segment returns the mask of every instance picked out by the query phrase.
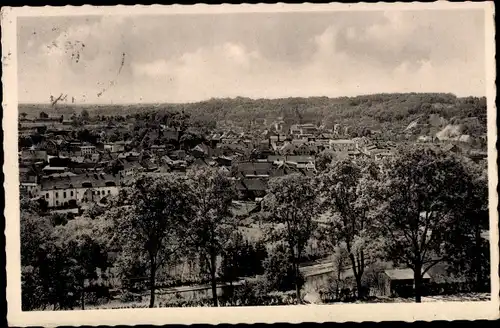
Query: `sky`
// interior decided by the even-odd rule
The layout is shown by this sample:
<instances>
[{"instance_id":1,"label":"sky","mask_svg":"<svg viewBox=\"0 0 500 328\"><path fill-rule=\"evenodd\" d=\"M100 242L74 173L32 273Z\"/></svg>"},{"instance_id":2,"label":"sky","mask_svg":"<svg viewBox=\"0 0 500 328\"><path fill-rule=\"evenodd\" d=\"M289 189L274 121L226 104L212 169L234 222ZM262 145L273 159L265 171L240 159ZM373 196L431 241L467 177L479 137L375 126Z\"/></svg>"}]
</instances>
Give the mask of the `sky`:
<instances>
[{"instance_id":1,"label":"sky","mask_svg":"<svg viewBox=\"0 0 500 328\"><path fill-rule=\"evenodd\" d=\"M427 10L423 11L371 11L204 14L190 14L139 16L18 17L18 94L20 103L48 103L51 95L67 94L69 103L73 97L76 103L115 103L194 102L214 98L236 97L269 98L323 96L334 97L391 92L447 92L462 96L485 96L485 23L483 10Z\"/></svg>"}]
</instances>

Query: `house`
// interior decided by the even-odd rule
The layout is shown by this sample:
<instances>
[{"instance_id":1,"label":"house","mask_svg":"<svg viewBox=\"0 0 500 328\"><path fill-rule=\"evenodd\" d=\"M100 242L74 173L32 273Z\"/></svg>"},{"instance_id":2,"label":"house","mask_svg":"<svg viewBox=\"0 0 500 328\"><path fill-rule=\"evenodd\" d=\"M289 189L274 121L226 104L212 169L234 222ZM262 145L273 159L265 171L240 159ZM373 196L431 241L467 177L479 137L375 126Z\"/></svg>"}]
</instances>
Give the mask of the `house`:
<instances>
[{"instance_id":1,"label":"house","mask_svg":"<svg viewBox=\"0 0 500 328\"><path fill-rule=\"evenodd\" d=\"M211 135L209 139L210 143L210 145L212 148L216 148L218 143L220 143L221 139L221 134L216 133L212 135Z\"/></svg>"},{"instance_id":2,"label":"house","mask_svg":"<svg viewBox=\"0 0 500 328\"><path fill-rule=\"evenodd\" d=\"M133 152L128 152L122 153L118 155L118 159L126 159L131 161L135 161L139 160L139 158L141 154L138 152L131 151Z\"/></svg>"},{"instance_id":3,"label":"house","mask_svg":"<svg viewBox=\"0 0 500 328\"><path fill-rule=\"evenodd\" d=\"M278 152L283 155L293 155L296 153L297 145L293 144L289 142L285 142L282 147L278 149Z\"/></svg>"},{"instance_id":4,"label":"house","mask_svg":"<svg viewBox=\"0 0 500 328\"><path fill-rule=\"evenodd\" d=\"M40 186L38 183L38 176L34 175L21 175L20 178L20 193L30 198L34 198L35 197L39 194L40 190Z\"/></svg>"},{"instance_id":5,"label":"house","mask_svg":"<svg viewBox=\"0 0 500 328\"><path fill-rule=\"evenodd\" d=\"M258 198L264 197L266 194L267 186L267 182L262 179L245 179L247 178L236 181L236 188L240 200L249 200L254 201Z\"/></svg>"},{"instance_id":6,"label":"house","mask_svg":"<svg viewBox=\"0 0 500 328\"><path fill-rule=\"evenodd\" d=\"M152 153L162 155L166 153L167 152L167 148L166 145L151 145L150 150Z\"/></svg>"},{"instance_id":7,"label":"house","mask_svg":"<svg viewBox=\"0 0 500 328\"><path fill-rule=\"evenodd\" d=\"M30 147L32 148L22 150L21 153L21 161L30 162L34 162L43 161L41 162L47 161L48 157L47 152L46 150L36 149L34 147Z\"/></svg>"},{"instance_id":8,"label":"house","mask_svg":"<svg viewBox=\"0 0 500 328\"><path fill-rule=\"evenodd\" d=\"M347 152L347 154L349 157L353 157L355 158L360 157L364 155L365 154L360 151L356 149L357 150L351 150ZM379 153L378 155L380 155Z\"/></svg>"},{"instance_id":9,"label":"house","mask_svg":"<svg viewBox=\"0 0 500 328\"><path fill-rule=\"evenodd\" d=\"M243 162L236 165L236 175L240 177L251 178L266 178L270 176L274 164L267 162Z\"/></svg>"},{"instance_id":10,"label":"house","mask_svg":"<svg viewBox=\"0 0 500 328\"><path fill-rule=\"evenodd\" d=\"M71 159L66 157L58 157L48 156L48 162L49 164L42 169L43 173L46 174L62 173L67 171L71 163Z\"/></svg>"},{"instance_id":11,"label":"house","mask_svg":"<svg viewBox=\"0 0 500 328\"><path fill-rule=\"evenodd\" d=\"M179 137L179 133L176 129L170 128L166 128L166 129L162 131L162 134L163 138L169 142L177 142Z\"/></svg>"},{"instance_id":12,"label":"house","mask_svg":"<svg viewBox=\"0 0 500 328\"><path fill-rule=\"evenodd\" d=\"M285 156L271 155L273 156L268 156L267 160L270 164L271 163L279 164L284 162L285 163L299 165L305 165L312 164L314 168L315 162L315 157L313 156L298 156L300 155Z\"/></svg>"},{"instance_id":13,"label":"house","mask_svg":"<svg viewBox=\"0 0 500 328\"><path fill-rule=\"evenodd\" d=\"M183 150L176 150L169 153L169 157L175 160L184 160L186 157L186 152Z\"/></svg>"},{"instance_id":14,"label":"house","mask_svg":"<svg viewBox=\"0 0 500 328\"><path fill-rule=\"evenodd\" d=\"M318 152L318 148L313 144L311 144L303 143L296 148L295 153L297 155L308 155L315 154Z\"/></svg>"},{"instance_id":15,"label":"house","mask_svg":"<svg viewBox=\"0 0 500 328\"><path fill-rule=\"evenodd\" d=\"M216 166L217 162L216 161L205 158L196 158L192 164L193 166L202 167L209 167Z\"/></svg>"},{"instance_id":16,"label":"house","mask_svg":"<svg viewBox=\"0 0 500 328\"><path fill-rule=\"evenodd\" d=\"M125 158L123 159L119 159L116 164L116 170L113 171L116 173L119 171L123 171L123 174L126 176L132 175L133 173L138 171L142 171L142 166L139 161L135 159Z\"/></svg>"},{"instance_id":17,"label":"house","mask_svg":"<svg viewBox=\"0 0 500 328\"><path fill-rule=\"evenodd\" d=\"M311 136L315 135L318 131L317 127L312 123L307 123L305 124L295 124L290 127L290 134L295 135L293 136L304 135L311 135Z\"/></svg>"},{"instance_id":18,"label":"house","mask_svg":"<svg viewBox=\"0 0 500 328\"><path fill-rule=\"evenodd\" d=\"M330 149L337 151L346 151L355 150L357 149L357 145L355 141L347 139L337 139L335 140L330 140L329 143Z\"/></svg>"},{"instance_id":19,"label":"house","mask_svg":"<svg viewBox=\"0 0 500 328\"><path fill-rule=\"evenodd\" d=\"M100 201L105 197L111 195L117 195L119 190L120 182L120 177L117 175L107 175L103 173L89 173L91 174L73 175L66 175L42 178L40 182L40 196L46 201L49 208L68 207L77 207L92 201Z\"/></svg>"},{"instance_id":20,"label":"house","mask_svg":"<svg viewBox=\"0 0 500 328\"><path fill-rule=\"evenodd\" d=\"M376 287L378 292L382 296L393 296L408 297L413 295L414 289L414 273L412 269L405 268L407 269L397 269L385 270L380 273L379 281ZM429 274L426 272L422 278L422 283L425 284L430 282L431 278Z\"/></svg>"},{"instance_id":21,"label":"house","mask_svg":"<svg viewBox=\"0 0 500 328\"><path fill-rule=\"evenodd\" d=\"M204 158L210 156L210 148L204 144L202 143L194 147L190 152L193 157L198 158Z\"/></svg>"},{"instance_id":22,"label":"house","mask_svg":"<svg viewBox=\"0 0 500 328\"><path fill-rule=\"evenodd\" d=\"M77 150L79 152L83 155L89 155L97 153L97 150L95 146L91 145L80 145Z\"/></svg>"},{"instance_id":23,"label":"house","mask_svg":"<svg viewBox=\"0 0 500 328\"><path fill-rule=\"evenodd\" d=\"M259 202L251 201L239 201L233 200L230 208L231 212L232 213L234 218L239 219L244 219L246 218L250 215L259 211L260 211L260 204Z\"/></svg>"},{"instance_id":24,"label":"house","mask_svg":"<svg viewBox=\"0 0 500 328\"><path fill-rule=\"evenodd\" d=\"M443 151L446 152L461 153L461 148L457 145L452 143L448 143L450 144L446 144L443 148Z\"/></svg>"},{"instance_id":25,"label":"house","mask_svg":"<svg viewBox=\"0 0 500 328\"><path fill-rule=\"evenodd\" d=\"M107 143L106 142L103 146L103 150L106 151L113 153L123 152L125 149L125 142L121 141L123 142Z\"/></svg>"},{"instance_id":26,"label":"house","mask_svg":"<svg viewBox=\"0 0 500 328\"><path fill-rule=\"evenodd\" d=\"M232 164L232 158L225 156L219 156L215 158L216 161L219 166L231 166Z\"/></svg>"},{"instance_id":27,"label":"house","mask_svg":"<svg viewBox=\"0 0 500 328\"><path fill-rule=\"evenodd\" d=\"M394 156L393 152L388 150L384 150L384 151L377 153L374 155L374 159L377 160L383 160L381 159Z\"/></svg>"},{"instance_id":28,"label":"house","mask_svg":"<svg viewBox=\"0 0 500 328\"><path fill-rule=\"evenodd\" d=\"M478 162L483 161L481 160L486 160L488 156L488 153L485 151L471 150L468 155L473 161Z\"/></svg>"}]
</instances>

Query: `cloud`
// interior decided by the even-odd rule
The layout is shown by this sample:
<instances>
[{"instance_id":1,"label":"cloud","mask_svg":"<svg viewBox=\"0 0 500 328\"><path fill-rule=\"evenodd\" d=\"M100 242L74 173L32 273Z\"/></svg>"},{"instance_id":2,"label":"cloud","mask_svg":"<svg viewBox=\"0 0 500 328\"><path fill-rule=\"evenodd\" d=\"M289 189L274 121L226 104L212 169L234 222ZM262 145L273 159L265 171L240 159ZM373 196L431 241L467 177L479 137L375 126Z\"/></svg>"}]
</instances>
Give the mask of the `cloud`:
<instances>
[{"instance_id":1,"label":"cloud","mask_svg":"<svg viewBox=\"0 0 500 328\"><path fill-rule=\"evenodd\" d=\"M89 21L70 22L57 33L40 41L27 35L21 42L24 51L19 58L20 99L30 101L46 101L50 94L72 93L78 100L92 102L172 102L195 101L216 97L231 97L240 96L274 98L292 96L340 96L384 92L451 92L461 95L484 95L484 22L471 14L403 12L368 13L348 17L338 12L336 17L307 15L245 18L221 17L214 21L206 17L184 19L103 17ZM111 83L115 83L100 98L96 94ZM120 69L122 55L126 54L124 66ZM75 49L80 57L78 63L73 56ZM290 26L298 26L301 33Z\"/></svg>"}]
</instances>

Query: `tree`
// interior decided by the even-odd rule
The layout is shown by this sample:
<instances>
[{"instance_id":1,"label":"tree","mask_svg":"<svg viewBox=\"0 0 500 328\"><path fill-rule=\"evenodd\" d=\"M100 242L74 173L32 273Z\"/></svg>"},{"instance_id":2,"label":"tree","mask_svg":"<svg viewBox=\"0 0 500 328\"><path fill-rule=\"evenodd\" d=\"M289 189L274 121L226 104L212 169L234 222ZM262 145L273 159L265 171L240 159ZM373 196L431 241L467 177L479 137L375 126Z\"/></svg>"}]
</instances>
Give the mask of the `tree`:
<instances>
[{"instance_id":1,"label":"tree","mask_svg":"<svg viewBox=\"0 0 500 328\"><path fill-rule=\"evenodd\" d=\"M54 310L58 307L61 309L72 308L79 302L83 310L85 302L85 284L95 282L97 277L97 269L105 270L108 266L107 255L109 235L101 232L106 232L101 221L85 219L72 220L63 225L54 226L57 220L53 220L55 216L40 216L31 205L22 202L21 223L21 255L22 277L22 306L24 310L44 309L48 305L53 305Z\"/></svg>"},{"instance_id":2,"label":"tree","mask_svg":"<svg viewBox=\"0 0 500 328\"><path fill-rule=\"evenodd\" d=\"M466 198L455 206L456 218L455 223L451 232L454 242L446 244L447 252L450 256L449 263L450 265L449 270L454 274L458 274L467 279L478 293L489 289L489 241L482 237L482 231L489 231L488 194L488 183L487 172L477 164L467 159L463 159L463 163L466 171L466 181L468 181Z\"/></svg>"},{"instance_id":3,"label":"tree","mask_svg":"<svg viewBox=\"0 0 500 328\"><path fill-rule=\"evenodd\" d=\"M362 290L362 276L371 252L377 251L372 221L368 216L371 204L365 188L369 181L378 178L378 168L372 160L356 160L346 159L335 163L319 177L322 200L322 207L330 214L325 231L325 235L333 250L342 243L347 250L356 282L358 294L358 298L363 296Z\"/></svg>"},{"instance_id":4,"label":"tree","mask_svg":"<svg viewBox=\"0 0 500 328\"><path fill-rule=\"evenodd\" d=\"M335 287L335 293L336 297L338 297L342 288L344 287L344 283L343 274L349 266L350 254L344 245L335 247L334 258L333 262L335 277L334 275L333 280ZM359 286L358 289L359 291Z\"/></svg>"},{"instance_id":5,"label":"tree","mask_svg":"<svg viewBox=\"0 0 500 328\"><path fill-rule=\"evenodd\" d=\"M226 243L222 252L222 259L220 269L220 275L224 281L231 283L239 277L242 270L240 266L241 265L240 260L243 256L245 243L244 242L242 233L236 232L231 235L231 236Z\"/></svg>"},{"instance_id":6,"label":"tree","mask_svg":"<svg viewBox=\"0 0 500 328\"><path fill-rule=\"evenodd\" d=\"M312 179L299 174L293 174L285 176L271 179L269 183L269 197L265 202L264 207L269 213L269 220L272 226L266 234L269 240L286 242L291 259L293 271L295 275L295 285L297 300L301 302L300 293L301 284L300 279L299 264L301 256L315 229L316 225L313 219L318 211L316 189L312 182Z\"/></svg>"},{"instance_id":7,"label":"tree","mask_svg":"<svg viewBox=\"0 0 500 328\"><path fill-rule=\"evenodd\" d=\"M321 152L320 152L316 158L316 169L320 172L325 171L332 162L334 158L334 156L331 152L323 151Z\"/></svg>"},{"instance_id":8,"label":"tree","mask_svg":"<svg viewBox=\"0 0 500 328\"><path fill-rule=\"evenodd\" d=\"M377 224L376 229L386 236L384 248L388 259L393 260L396 264L403 263L414 271L415 296L416 303L421 301L422 276L437 264L450 259L450 245L460 242L454 228L464 213L461 204L467 202L470 196L469 185L470 187L469 175L462 162L456 157L431 148L419 147L410 149L401 149L395 158L386 162L384 166L382 177L376 184L378 184L371 196L379 202L372 213L376 219Z\"/></svg>"},{"instance_id":9,"label":"tree","mask_svg":"<svg viewBox=\"0 0 500 328\"><path fill-rule=\"evenodd\" d=\"M218 306L217 295L216 277L217 267L217 257L220 253L228 237L236 228L230 208L236 193L232 180L227 176L214 168L207 168L192 171L188 174L193 184L193 188L197 201L192 203L196 209L196 214L190 225L189 235L191 236L192 246L199 252L201 257L204 259L210 273L213 302L213 306Z\"/></svg>"},{"instance_id":10,"label":"tree","mask_svg":"<svg viewBox=\"0 0 500 328\"><path fill-rule=\"evenodd\" d=\"M241 232L235 231L226 243L222 252L222 258L221 265L219 269L221 277L227 282L231 283L239 277L245 277L252 276L263 273L263 262L267 257L267 251L263 242L259 241L255 243L250 242L246 240Z\"/></svg>"},{"instance_id":11,"label":"tree","mask_svg":"<svg viewBox=\"0 0 500 328\"><path fill-rule=\"evenodd\" d=\"M88 121L90 116L88 111L85 109L83 109L80 115L82 120L84 121Z\"/></svg>"},{"instance_id":12,"label":"tree","mask_svg":"<svg viewBox=\"0 0 500 328\"><path fill-rule=\"evenodd\" d=\"M149 278L150 300L149 306L154 308L157 270L174 261L176 253L184 246L178 232L187 229L187 220L193 216L192 207L196 200L191 192L185 178L170 174L166 174L159 177L154 177L147 175L139 175L124 186L121 190L115 206L120 206L118 212L114 215L124 247L127 251L136 253L140 256L146 255L149 263Z\"/></svg>"},{"instance_id":13,"label":"tree","mask_svg":"<svg viewBox=\"0 0 500 328\"><path fill-rule=\"evenodd\" d=\"M109 265L108 261L106 245L95 238L93 220L88 218L81 218L77 220L71 220L66 225L57 227L54 232L58 237L58 247L64 250L67 260L71 264L70 270L76 290L80 296L80 306L83 311L85 308L85 297L86 289L94 284L99 277L98 272L99 268L103 273Z\"/></svg>"},{"instance_id":14,"label":"tree","mask_svg":"<svg viewBox=\"0 0 500 328\"><path fill-rule=\"evenodd\" d=\"M293 264L294 262L289 250L289 247L282 243L278 243L270 253L263 263L264 269L264 275L266 283L266 291L287 291L293 289L298 283L299 287L303 284L304 280L301 274L297 274L296 270Z\"/></svg>"}]
</instances>

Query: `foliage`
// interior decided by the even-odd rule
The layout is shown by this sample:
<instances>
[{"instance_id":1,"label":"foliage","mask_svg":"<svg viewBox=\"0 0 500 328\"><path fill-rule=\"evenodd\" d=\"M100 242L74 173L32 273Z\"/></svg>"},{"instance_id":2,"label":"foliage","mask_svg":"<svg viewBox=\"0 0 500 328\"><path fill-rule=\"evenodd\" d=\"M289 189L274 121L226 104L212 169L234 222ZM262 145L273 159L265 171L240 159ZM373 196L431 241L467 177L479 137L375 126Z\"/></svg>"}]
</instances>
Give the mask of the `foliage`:
<instances>
[{"instance_id":1,"label":"foliage","mask_svg":"<svg viewBox=\"0 0 500 328\"><path fill-rule=\"evenodd\" d=\"M385 236L385 251L388 258L396 263L402 262L414 271L415 277L415 293L417 303L421 300L421 288L422 276L436 264L449 258L452 247L445 247L457 242L456 226L465 213L464 208L458 204L468 203L470 195L470 177L464 165L456 156L452 156L430 148L419 147L411 149L402 149L394 159L386 162L382 178L376 182L376 188L373 189L372 196L380 204L373 208L372 214L377 220L376 229ZM481 203L473 205L474 209Z\"/></svg>"},{"instance_id":2,"label":"foliage","mask_svg":"<svg viewBox=\"0 0 500 328\"><path fill-rule=\"evenodd\" d=\"M149 269L150 307L154 307L156 282L156 276L159 268L175 261L177 254L184 246L179 233L187 228L188 219L192 216L192 205L196 200L187 183L185 178L170 174L166 174L159 177L152 177L148 175L139 175L122 188L114 206L120 206L118 213L114 217L116 221L115 226L119 231L119 237L124 246L123 250L141 256L147 256Z\"/></svg>"},{"instance_id":3,"label":"foliage","mask_svg":"<svg viewBox=\"0 0 500 328\"><path fill-rule=\"evenodd\" d=\"M65 226L59 226L55 228L54 232L58 237L58 247L64 249L68 260L71 264L71 273L75 283L78 286L77 291L80 296L82 310L84 309L85 299L85 292L88 286L95 286L99 278L102 278L99 273L105 271L109 265L106 245L101 241L94 238L95 234L94 228L90 219L81 219L69 221Z\"/></svg>"},{"instance_id":4,"label":"foliage","mask_svg":"<svg viewBox=\"0 0 500 328\"><path fill-rule=\"evenodd\" d=\"M189 171L189 177L192 182L192 188L195 200L191 204L195 211L188 233L192 247L197 251L204 260L210 274L214 305L217 306L216 282L217 262L217 258L227 241L232 232L236 230L236 225L230 209L231 205L236 193L233 183L228 176L213 168L206 168L202 169Z\"/></svg>"},{"instance_id":5,"label":"foliage","mask_svg":"<svg viewBox=\"0 0 500 328\"><path fill-rule=\"evenodd\" d=\"M92 223L83 219L69 221L64 225L53 226L51 217L40 217L35 213L21 212L21 239L22 291L23 301L22 305L24 310L42 309L52 305L54 309L67 309L79 305L84 309L85 291L99 279L98 272L104 271L108 266L106 245L102 243L103 239L98 239ZM32 296L37 295L35 300Z\"/></svg>"},{"instance_id":6,"label":"foliage","mask_svg":"<svg viewBox=\"0 0 500 328\"><path fill-rule=\"evenodd\" d=\"M465 199L454 207L456 216L455 223L450 232L453 243L446 243L446 251L449 256L449 269L450 273L461 276L474 287L475 290L479 292L489 290L489 260L490 256L489 251L489 244L487 239L483 238L482 231L489 231L488 194L488 185L487 172L475 163L465 159L463 160L465 179L462 180L468 183Z\"/></svg>"},{"instance_id":7,"label":"foliage","mask_svg":"<svg viewBox=\"0 0 500 328\"><path fill-rule=\"evenodd\" d=\"M367 187L377 179L379 174L377 165L371 160L359 160L346 159L334 163L318 177L321 193L323 209L330 214L324 228L324 235L332 250L340 245L344 246L348 254L358 289L358 297L364 296L361 293L362 289L361 280L367 263L375 254L379 245L372 220L368 215L371 205L371 199Z\"/></svg>"},{"instance_id":8,"label":"foliage","mask_svg":"<svg viewBox=\"0 0 500 328\"><path fill-rule=\"evenodd\" d=\"M85 109L81 112L80 116L83 121L89 121L89 112Z\"/></svg>"},{"instance_id":9,"label":"foliage","mask_svg":"<svg viewBox=\"0 0 500 328\"><path fill-rule=\"evenodd\" d=\"M73 219L73 215L70 213L55 213L50 215L50 220L52 225L55 226L61 225L65 225L67 224L69 220Z\"/></svg>"},{"instance_id":10,"label":"foliage","mask_svg":"<svg viewBox=\"0 0 500 328\"><path fill-rule=\"evenodd\" d=\"M300 273L297 275L290 252L283 244L279 243L274 248L264 262L264 267L265 271L264 275L266 283L266 289L269 291L286 291L293 290L298 283L300 289L304 283L304 279Z\"/></svg>"},{"instance_id":11,"label":"foliage","mask_svg":"<svg viewBox=\"0 0 500 328\"><path fill-rule=\"evenodd\" d=\"M316 223L312 220L318 212L318 208L316 191L312 179L298 174L292 174L285 176L271 179L269 183L269 196L264 205L265 209L269 212L269 221L272 223L271 228L267 233L268 239L272 241L283 241L289 250L295 275L296 297L300 300L299 260L316 227Z\"/></svg>"},{"instance_id":12,"label":"foliage","mask_svg":"<svg viewBox=\"0 0 500 328\"><path fill-rule=\"evenodd\" d=\"M221 265L219 269L219 276L225 281L231 282L238 279L240 277L248 277L260 274L264 272L263 263L267 256L267 252L265 246L262 242L251 243L244 239L243 235L239 232L235 232L227 242L222 252L222 258Z\"/></svg>"}]
</instances>

